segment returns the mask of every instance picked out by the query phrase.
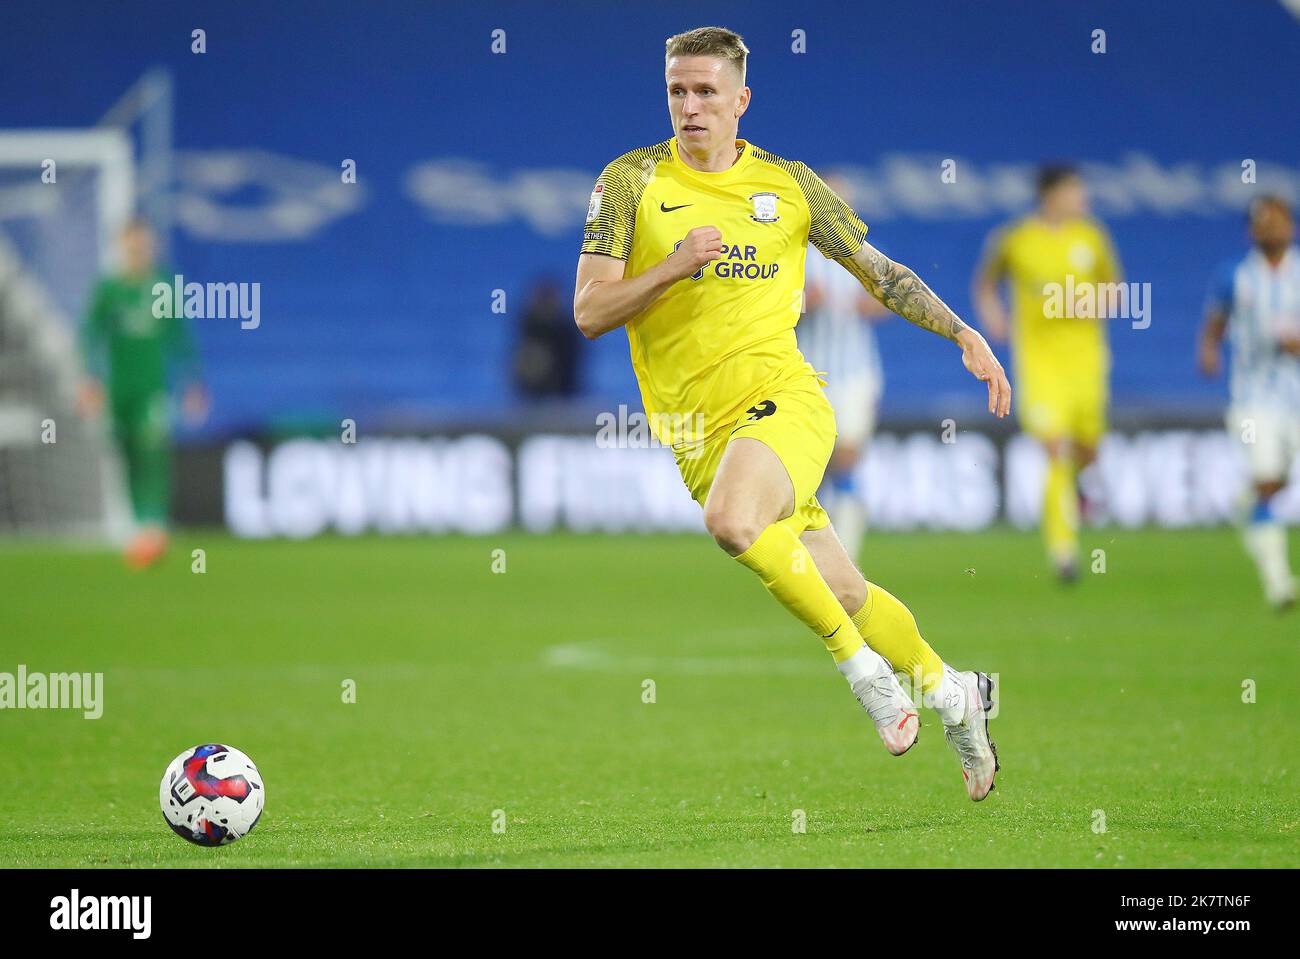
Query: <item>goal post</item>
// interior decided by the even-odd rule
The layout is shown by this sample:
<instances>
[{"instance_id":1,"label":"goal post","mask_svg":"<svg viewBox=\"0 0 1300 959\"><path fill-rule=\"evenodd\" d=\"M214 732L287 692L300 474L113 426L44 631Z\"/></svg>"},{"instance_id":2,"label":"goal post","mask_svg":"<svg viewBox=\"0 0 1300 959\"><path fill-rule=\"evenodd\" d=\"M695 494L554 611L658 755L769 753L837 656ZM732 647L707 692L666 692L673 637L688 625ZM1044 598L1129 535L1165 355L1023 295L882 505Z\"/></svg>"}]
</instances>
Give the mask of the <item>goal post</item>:
<instances>
[{"instance_id":1,"label":"goal post","mask_svg":"<svg viewBox=\"0 0 1300 959\"><path fill-rule=\"evenodd\" d=\"M0 130L0 536L49 537L97 542L120 542L131 530L120 470L103 422L85 421L74 410L76 391L83 374L76 333L94 282L112 262L116 236L135 210L136 180L131 138L124 129L106 128Z\"/></svg>"}]
</instances>

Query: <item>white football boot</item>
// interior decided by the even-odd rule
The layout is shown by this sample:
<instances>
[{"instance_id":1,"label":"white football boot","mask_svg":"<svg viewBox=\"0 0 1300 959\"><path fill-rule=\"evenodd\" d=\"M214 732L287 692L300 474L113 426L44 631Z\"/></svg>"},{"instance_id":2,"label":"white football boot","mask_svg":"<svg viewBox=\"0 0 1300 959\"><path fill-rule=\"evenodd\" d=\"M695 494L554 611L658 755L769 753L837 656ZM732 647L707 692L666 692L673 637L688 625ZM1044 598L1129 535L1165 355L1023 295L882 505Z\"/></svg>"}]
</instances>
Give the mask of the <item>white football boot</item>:
<instances>
[{"instance_id":1,"label":"white football boot","mask_svg":"<svg viewBox=\"0 0 1300 959\"><path fill-rule=\"evenodd\" d=\"M879 735L890 753L896 756L902 755L915 744L919 731L918 711L887 664L879 673L858 680L851 685L852 691L873 722Z\"/></svg>"},{"instance_id":2,"label":"white football boot","mask_svg":"<svg viewBox=\"0 0 1300 959\"><path fill-rule=\"evenodd\" d=\"M1297 599L1297 586L1296 579L1290 574L1289 570L1284 569L1281 574L1276 576L1270 581L1266 583L1266 596L1270 606L1277 612L1286 612L1295 606Z\"/></svg>"},{"instance_id":3,"label":"white football boot","mask_svg":"<svg viewBox=\"0 0 1300 959\"><path fill-rule=\"evenodd\" d=\"M944 725L945 737L959 757L969 798L977 802L983 800L994 787L994 777L999 768L995 745L989 735L987 714L993 707L993 681L988 675L976 672L957 673L966 693L965 714L960 724Z\"/></svg>"}]
</instances>

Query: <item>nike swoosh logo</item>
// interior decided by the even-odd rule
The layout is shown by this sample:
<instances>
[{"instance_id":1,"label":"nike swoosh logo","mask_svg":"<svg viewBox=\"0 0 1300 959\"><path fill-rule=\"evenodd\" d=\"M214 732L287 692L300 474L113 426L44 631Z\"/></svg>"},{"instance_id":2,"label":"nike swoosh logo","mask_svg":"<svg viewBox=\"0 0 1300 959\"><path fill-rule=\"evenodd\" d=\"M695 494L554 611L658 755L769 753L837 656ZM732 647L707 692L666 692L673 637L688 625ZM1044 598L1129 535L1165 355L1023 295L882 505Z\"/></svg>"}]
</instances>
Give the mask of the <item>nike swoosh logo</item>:
<instances>
[{"instance_id":1,"label":"nike swoosh logo","mask_svg":"<svg viewBox=\"0 0 1300 959\"><path fill-rule=\"evenodd\" d=\"M841 625L836 627L836 628L833 632L821 637L825 639L833 638L836 634L841 627L842 629L842 623Z\"/></svg>"},{"instance_id":2,"label":"nike swoosh logo","mask_svg":"<svg viewBox=\"0 0 1300 959\"><path fill-rule=\"evenodd\" d=\"M661 200L660 211L667 213L682 209L694 205L692 204L686 204L670 207L666 206Z\"/></svg>"}]
</instances>

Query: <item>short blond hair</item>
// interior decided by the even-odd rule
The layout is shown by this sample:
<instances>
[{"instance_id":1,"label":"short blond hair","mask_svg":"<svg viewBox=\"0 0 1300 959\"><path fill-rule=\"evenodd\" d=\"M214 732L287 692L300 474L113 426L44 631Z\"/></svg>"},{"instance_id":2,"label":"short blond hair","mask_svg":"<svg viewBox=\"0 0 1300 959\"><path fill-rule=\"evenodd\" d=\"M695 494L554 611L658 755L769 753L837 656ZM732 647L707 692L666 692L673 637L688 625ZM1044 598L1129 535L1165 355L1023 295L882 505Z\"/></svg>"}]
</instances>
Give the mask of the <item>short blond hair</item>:
<instances>
[{"instance_id":1,"label":"short blond hair","mask_svg":"<svg viewBox=\"0 0 1300 959\"><path fill-rule=\"evenodd\" d=\"M674 56L708 56L720 58L732 63L739 72L742 87L745 82L748 50L741 36L733 31L720 27L701 27L669 37L666 41L665 63Z\"/></svg>"}]
</instances>

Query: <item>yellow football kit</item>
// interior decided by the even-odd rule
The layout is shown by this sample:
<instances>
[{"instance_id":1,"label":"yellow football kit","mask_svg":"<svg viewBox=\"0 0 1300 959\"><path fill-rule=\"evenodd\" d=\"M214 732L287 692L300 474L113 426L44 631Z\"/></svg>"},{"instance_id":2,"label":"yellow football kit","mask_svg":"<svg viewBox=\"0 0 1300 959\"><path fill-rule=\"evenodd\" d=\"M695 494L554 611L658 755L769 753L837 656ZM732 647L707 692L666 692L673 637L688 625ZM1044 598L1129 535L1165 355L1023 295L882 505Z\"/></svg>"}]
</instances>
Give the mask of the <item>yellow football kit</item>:
<instances>
[{"instance_id":1,"label":"yellow football kit","mask_svg":"<svg viewBox=\"0 0 1300 959\"><path fill-rule=\"evenodd\" d=\"M811 241L828 259L847 258L861 248L868 226L803 163L784 159L737 139L738 159L728 170L702 173L684 164L675 138L619 156L602 171L591 197L581 252L626 260L625 276L639 275L671 255L694 227L713 226L722 232L723 256L673 286L625 326L646 413L662 442L672 445L684 483L703 507L727 444L734 438L752 437L772 449L785 467L794 487L794 513L768 526L736 560L753 570L776 599L819 635L840 664L867 645L927 692L938 687L943 663L921 636L909 611L887 591L869 584L868 601L850 617L819 573L799 534L825 527L830 521L815 497L836 439L834 414L822 388L826 383L798 351L794 330L801 314L807 244Z\"/></svg>"},{"instance_id":2,"label":"yellow football kit","mask_svg":"<svg viewBox=\"0 0 1300 959\"><path fill-rule=\"evenodd\" d=\"M1031 215L994 234L984 268L993 276L1006 278L1011 289L1013 366L1017 408L1025 430L1043 440L1069 439L1093 447L1105 433L1108 396L1109 354L1104 319L1096 309L1096 285L1121 281L1119 266L1108 233L1096 222L1081 218L1054 227Z\"/></svg>"},{"instance_id":3,"label":"yellow football kit","mask_svg":"<svg viewBox=\"0 0 1300 959\"><path fill-rule=\"evenodd\" d=\"M1107 231L1093 220L1077 219L1053 226L1031 215L993 235L984 265L985 275L1007 280L1011 290L1013 363L1019 417L1025 430L1044 442L1065 440L1094 449L1105 435L1108 395L1109 358L1103 305L1108 298L1098 285L1121 282L1120 267ZM1079 517L1077 482L1078 462L1070 452L1050 458L1043 493L1042 531L1048 552L1061 569L1072 569L1077 557Z\"/></svg>"},{"instance_id":4,"label":"yellow football kit","mask_svg":"<svg viewBox=\"0 0 1300 959\"><path fill-rule=\"evenodd\" d=\"M825 526L828 521L815 496L835 439L834 417L817 374L798 351L794 330L801 314L806 248L810 241L830 258L851 256L863 242L868 227L805 164L783 159L738 139L738 161L722 172L698 172L680 161L676 138L625 154L605 167L591 197L582 251L626 260L626 276L638 275L672 254L691 229L708 225L722 231L723 256L674 286L625 327L646 413L662 441L673 446L684 480L693 497L703 505L729 438L746 435L770 446L787 468L795 489L795 511L785 522L795 534Z\"/></svg>"}]
</instances>

